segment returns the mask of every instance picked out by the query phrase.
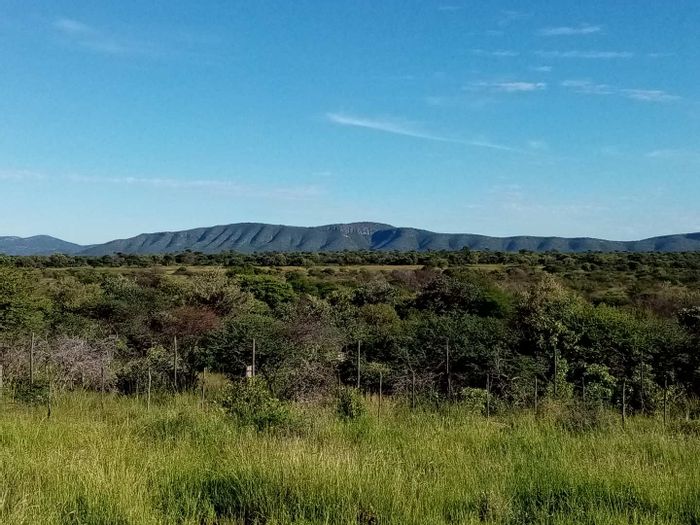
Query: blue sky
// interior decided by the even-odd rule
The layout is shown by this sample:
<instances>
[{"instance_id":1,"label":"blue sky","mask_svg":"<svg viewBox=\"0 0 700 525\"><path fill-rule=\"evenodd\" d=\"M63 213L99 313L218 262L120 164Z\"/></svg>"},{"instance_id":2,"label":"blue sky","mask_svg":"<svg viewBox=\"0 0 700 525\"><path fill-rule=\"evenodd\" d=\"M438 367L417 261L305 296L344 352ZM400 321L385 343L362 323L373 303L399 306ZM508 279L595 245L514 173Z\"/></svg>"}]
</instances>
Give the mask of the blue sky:
<instances>
[{"instance_id":1,"label":"blue sky","mask_svg":"<svg viewBox=\"0 0 700 525\"><path fill-rule=\"evenodd\" d=\"M0 235L50 234L79 243L100 242L137 233L249 221L302 225L368 220L449 232L583 236L625 239L700 230L700 3L695 0L666 2L600 1L515 2L435 1L197 1L43 2L0 0Z\"/></svg>"}]
</instances>

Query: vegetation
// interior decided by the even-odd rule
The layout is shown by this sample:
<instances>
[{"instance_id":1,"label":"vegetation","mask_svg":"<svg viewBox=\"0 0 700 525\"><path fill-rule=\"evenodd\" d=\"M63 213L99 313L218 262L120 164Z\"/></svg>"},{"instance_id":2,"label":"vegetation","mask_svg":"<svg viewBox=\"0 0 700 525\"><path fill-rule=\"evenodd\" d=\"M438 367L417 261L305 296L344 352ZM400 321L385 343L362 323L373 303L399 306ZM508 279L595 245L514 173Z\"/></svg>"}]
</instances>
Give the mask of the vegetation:
<instances>
[{"instance_id":1,"label":"vegetation","mask_svg":"<svg viewBox=\"0 0 700 525\"><path fill-rule=\"evenodd\" d=\"M4 258L0 270L0 523L572 523L697 523L700 518L700 496L697 464L700 430L700 254L502 254L464 251L427 254L316 254L308 259L282 254L210 256L188 253L168 259Z\"/></svg>"},{"instance_id":2,"label":"vegetation","mask_svg":"<svg viewBox=\"0 0 700 525\"><path fill-rule=\"evenodd\" d=\"M400 405L386 406L378 420L375 400L371 416L351 420L338 418L332 408L295 406L295 417L306 422L289 430L283 426L259 432L252 426L234 422L212 406L201 407L197 396L182 395L159 398L148 411L144 398L109 396L101 403L97 394L75 392L58 398L50 420L41 409L4 404L0 416L0 522L7 524L71 524L336 523L340 524L573 523L618 524L696 523L700 517L700 475L697 468L700 446L699 438L673 429L662 430L661 421L639 416L630 418L624 431L616 424L584 432L565 429L555 421L556 406L542 406L537 420L532 412L501 415L488 420L452 405L448 412L419 408L415 413Z\"/></svg>"}]
</instances>

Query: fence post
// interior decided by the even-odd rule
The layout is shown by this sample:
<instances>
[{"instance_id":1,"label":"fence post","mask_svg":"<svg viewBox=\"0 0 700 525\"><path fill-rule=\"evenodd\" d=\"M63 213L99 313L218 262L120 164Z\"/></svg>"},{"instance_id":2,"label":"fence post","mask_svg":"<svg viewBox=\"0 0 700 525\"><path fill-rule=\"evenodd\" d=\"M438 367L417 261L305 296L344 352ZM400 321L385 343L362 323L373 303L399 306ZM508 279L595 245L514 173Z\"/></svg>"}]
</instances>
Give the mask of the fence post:
<instances>
[{"instance_id":1,"label":"fence post","mask_svg":"<svg viewBox=\"0 0 700 525\"><path fill-rule=\"evenodd\" d=\"M101 363L100 378L100 395L101 407L103 411L104 409L104 405L105 383L105 373L104 358Z\"/></svg>"},{"instance_id":2,"label":"fence post","mask_svg":"<svg viewBox=\"0 0 700 525\"><path fill-rule=\"evenodd\" d=\"M450 366L449 339L447 339L445 353L446 351L446 363L447 389L447 395L449 401L452 397L452 390L451 379Z\"/></svg>"},{"instance_id":3,"label":"fence post","mask_svg":"<svg viewBox=\"0 0 700 525\"><path fill-rule=\"evenodd\" d=\"M205 367L202 374L201 381L201 405L202 409L204 408L205 404L205 382L207 370L207 368Z\"/></svg>"},{"instance_id":4,"label":"fence post","mask_svg":"<svg viewBox=\"0 0 700 525\"><path fill-rule=\"evenodd\" d=\"M378 410L378 419L382 418L381 417L382 392L383 382L383 375L381 371L379 373L379 389Z\"/></svg>"},{"instance_id":5,"label":"fence post","mask_svg":"<svg viewBox=\"0 0 700 525\"><path fill-rule=\"evenodd\" d=\"M150 411L151 399L151 391L152 379L151 368L149 365L148 369L148 373L147 394L147 411Z\"/></svg>"},{"instance_id":6,"label":"fence post","mask_svg":"<svg viewBox=\"0 0 700 525\"><path fill-rule=\"evenodd\" d=\"M490 417L490 389L491 385L490 374L491 373L487 374L486 383L486 416L488 420Z\"/></svg>"},{"instance_id":7,"label":"fence post","mask_svg":"<svg viewBox=\"0 0 700 525\"><path fill-rule=\"evenodd\" d=\"M663 409L663 427L665 431L667 424L667 390L668 392L667 383L667 376L665 376L664 385Z\"/></svg>"},{"instance_id":8,"label":"fence post","mask_svg":"<svg viewBox=\"0 0 700 525\"><path fill-rule=\"evenodd\" d=\"M52 408L51 404L52 386L50 379L48 384L47 399L47 419L51 419Z\"/></svg>"},{"instance_id":9,"label":"fence post","mask_svg":"<svg viewBox=\"0 0 700 525\"><path fill-rule=\"evenodd\" d=\"M255 377L256 373L256 340L257 339L253 338L252 343L252 366L251 371L252 377Z\"/></svg>"},{"instance_id":10,"label":"fence post","mask_svg":"<svg viewBox=\"0 0 700 525\"><path fill-rule=\"evenodd\" d=\"M622 424L624 428L626 424L626 379L623 380L622 402Z\"/></svg>"},{"instance_id":11,"label":"fence post","mask_svg":"<svg viewBox=\"0 0 700 525\"><path fill-rule=\"evenodd\" d=\"M31 338L29 366L30 384L34 384L34 359L35 339L34 332L31 333Z\"/></svg>"},{"instance_id":12,"label":"fence post","mask_svg":"<svg viewBox=\"0 0 700 525\"><path fill-rule=\"evenodd\" d=\"M534 405L535 415L537 415L538 411L538 379L535 375L534 382Z\"/></svg>"},{"instance_id":13,"label":"fence post","mask_svg":"<svg viewBox=\"0 0 700 525\"><path fill-rule=\"evenodd\" d=\"M2 400L3 396L3 391L4 385L3 380L4 382L3 371L3 366L4 365L0 364L0 400Z\"/></svg>"},{"instance_id":14,"label":"fence post","mask_svg":"<svg viewBox=\"0 0 700 525\"><path fill-rule=\"evenodd\" d=\"M357 345L357 388L359 391L361 384L361 360L360 362L361 356L361 341L358 340Z\"/></svg>"},{"instance_id":15,"label":"fence post","mask_svg":"<svg viewBox=\"0 0 700 525\"><path fill-rule=\"evenodd\" d=\"M415 371L412 370L412 410L415 411L416 405L415 378Z\"/></svg>"},{"instance_id":16,"label":"fence post","mask_svg":"<svg viewBox=\"0 0 700 525\"><path fill-rule=\"evenodd\" d=\"M173 380L174 390L176 393L178 389L177 368L177 338L178 337L174 336L174 343L173 366Z\"/></svg>"},{"instance_id":17,"label":"fence post","mask_svg":"<svg viewBox=\"0 0 700 525\"><path fill-rule=\"evenodd\" d=\"M554 383L553 388L554 398L557 399L558 395L558 352L556 347L554 350Z\"/></svg>"}]
</instances>

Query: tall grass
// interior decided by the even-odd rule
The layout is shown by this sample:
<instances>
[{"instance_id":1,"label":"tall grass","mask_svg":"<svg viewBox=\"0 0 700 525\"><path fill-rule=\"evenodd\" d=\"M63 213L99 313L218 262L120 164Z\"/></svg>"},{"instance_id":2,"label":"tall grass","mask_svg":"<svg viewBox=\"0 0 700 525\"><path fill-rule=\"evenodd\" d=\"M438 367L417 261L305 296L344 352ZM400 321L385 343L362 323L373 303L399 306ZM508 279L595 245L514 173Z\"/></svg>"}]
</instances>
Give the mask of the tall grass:
<instances>
[{"instance_id":1,"label":"tall grass","mask_svg":"<svg viewBox=\"0 0 700 525\"><path fill-rule=\"evenodd\" d=\"M340 421L331 408L297 408L299 423L290 429L259 432L252 428L237 426L215 407L199 408L197 396L182 395L158 400L147 412L144 401L107 397L103 409L98 395L75 393L56 398L50 420L43 409L10 404L0 404L0 524L222 524L226 523L431 524L494 523L688 524L700 522L700 438L663 430L658 420L630 418L624 431L616 425L593 431L571 432L544 417L537 420L525 412L487 420L453 407L448 413L424 412L414 413L386 403L379 421L374 414L354 421Z\"/></svg>"}]
</instances>

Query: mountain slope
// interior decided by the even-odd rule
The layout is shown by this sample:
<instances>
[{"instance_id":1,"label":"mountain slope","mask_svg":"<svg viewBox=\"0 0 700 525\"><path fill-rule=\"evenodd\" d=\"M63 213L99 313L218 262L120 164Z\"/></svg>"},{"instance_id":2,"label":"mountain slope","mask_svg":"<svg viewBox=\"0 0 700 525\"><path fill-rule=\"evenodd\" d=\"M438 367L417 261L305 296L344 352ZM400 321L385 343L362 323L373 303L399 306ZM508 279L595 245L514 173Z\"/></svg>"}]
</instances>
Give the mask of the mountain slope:
<instances>
[{"instance_id":1,"label":"mountain slope","mask_svg":"<svg viewBox=\"0 0 700 525\"><path fill-rule=\"evenodd\" d=\"M399 228L379 223L363 222L359 223L329 225L314 227L300 227L254 223L242 223L181 231L144 234L89 247L80 253L86 255L106 255L115 253L148 254L181 252L187 249L209 253L232 251L247 253L261 251L291 252L296 251L389 250L405 251L456 250L466 247L477 250L508 251L528 250L535 251L556 250L562 252L607 251L700 251L700 233L672 235L635 241L612 241L590 238L537 237L530 236L492 237L469 234L446 234L411 228Z\"/></svg>"},{"instance_id":2,"label":"mountain slope","mask_svg":"<svg viewBox=\"0 0 700 525\"><path fill-rule=\"evenodd\" d=\"M49 236L43 235L39 235L25 238L8 236L4 237L0 237L0 253L11 255L48 255L56 253L73 254L85 249L86 247Z\"/></svg>"}]
</instances>

